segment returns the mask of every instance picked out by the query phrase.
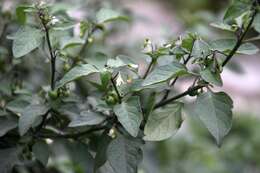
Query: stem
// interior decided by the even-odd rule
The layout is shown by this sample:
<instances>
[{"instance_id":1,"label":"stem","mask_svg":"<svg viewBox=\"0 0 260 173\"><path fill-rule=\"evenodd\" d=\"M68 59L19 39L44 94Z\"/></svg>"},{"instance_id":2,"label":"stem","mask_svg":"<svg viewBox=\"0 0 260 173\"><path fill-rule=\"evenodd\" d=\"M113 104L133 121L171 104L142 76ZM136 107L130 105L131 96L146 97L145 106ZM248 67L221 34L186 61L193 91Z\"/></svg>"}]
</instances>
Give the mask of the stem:
<instances>
[{"instance_id":1,"label":"stem","mask_svg":"<svg viewBox=\"0 0 260 173\"><path fill-rule=\"evenodd\" d=\"M65 133L49 134L39 134L35 137L46 138L70 138L75 139L85 135L89 134L93 132L95 132L106 129L108 127L106 126L98 126L94 127L85 131L77 133Z\"/></svg>"},{"instance_id":2,"label":"stem","mask_svg":"<svg viewBox=\"0 0 260 173\"><path fill-rule=\"evenodd\" d=\"M111 78L111 82L113 86L113 87L115 90L119 100L119 104L120 103L122 102L122 98L115 83L113 79L114 78Z\"/></svg>"},{"instance_id":3,"label":"stem","mask_svg":"<svg viewBox=\"0 0 260 173\"><path fill-rule=\"evenodd\" d=\"M198 85L196 86L195 86L191 88L190 88L184 92L173 97L169 99L163 101L155 105L154 109L156 109L160 107L164 106L172 102L173 101L174 101L185 96L190 94L195 91L201 89L207 85Z\"/></svg>"},{"instance_id":4,"label":"stem","mask_svg":"<svg viewBox=\"0 0 260 173\"><path fill-rule=\"evenodd\" d=\"M144 80L146 77L147 77L153 66L156 61L157 60L152 59L152 60L149 65L143 77Z\"/></svg>"},{"instance_id":5,"label":"stem","mask_svg":"<svg viewBox=\"0 0 260 173\"><path fill-rule=\"evenodd\" d=\"M50 39L49 29L45 21L40 17L42 25L43 25L45 33L47 43L49 51L49 52L51 59L51 90L54 90L55 88L55 80L56 64L56 56L53 51Z\"/></svg>"}]
</instances>

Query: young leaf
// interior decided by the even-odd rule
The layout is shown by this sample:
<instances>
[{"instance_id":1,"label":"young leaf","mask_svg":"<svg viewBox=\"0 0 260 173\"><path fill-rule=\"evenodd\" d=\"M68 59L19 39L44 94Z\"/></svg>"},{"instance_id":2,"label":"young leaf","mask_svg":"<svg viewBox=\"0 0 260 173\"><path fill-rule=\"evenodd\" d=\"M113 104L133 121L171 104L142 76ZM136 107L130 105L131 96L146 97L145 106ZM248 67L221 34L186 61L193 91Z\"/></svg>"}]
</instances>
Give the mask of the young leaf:
<instances>
[{"instance_id":1,"label":"young leaf","mask_svg":"<svg viewBox=\"0 0 260 173\"><path fill-rule=\"evenodd\" d=\"M199 95L195 103L195 111L196 115L198 115L200 119L204 124L215 139L218 145L220 146L224 137L227 135L231 128L232 124L232 113L233 103L231 99L228 95L223 92L214 93L210 91L207 92L200 95Z\"/></svg>"},{"instance_id":2,"label":"young leaf","mask_svg":"<svg viewBox=\"0 0 260 173\"><path fill-rule=\"evenodd\" d=\"M155 68L155 70L147 76L147 78L143 81L142 86L146 86L155 84L167 81L168 80L186 73L187 71L186 67L183 65L177 62L173 62L173 63Z\"/></svg>"},{"instance_id":3,"label":"young leaf","mask_svg":"<svg viewBox=\"0 0 260 173\"><path fill-rule=\"evenodd\" d=\"M44 35L41 30L33 27L27 26L25 26L21 28L15 33L13 43L12 49L14 57L17 58L21 57L29 53L38 47L41 43Z\"/></svg>"},{"instance_id":4,"label":"young leaf","mask_svg":"<svg viewBox=\"0 0 260 173\"><path fill-rule=\"evenodd\" d=\"M126 101L124 101L120 104L115 106L114 109L114 111L119 121L128 132L134 137L136 137L137 136L139 131L139 127L143 118L142 115L141 108L139 100L140 99L136 96L135 96Z\"/></svg>"},{"instance_id":5,"label":"young leaf","mask_svg":"<svg viewBox=\"0 0 260 173\"><path fill-rule=\"evenodd\" d=\"M82 64L84 65L79 65L73 68L67 73L64 76L58 83L56 87L57 88L59 88L63 86L67 83L72 81L78 78L83 76L87 76L94 73L99 72L93 65L87 64Z\"/></svg>"},{"instance_id":6,"label":"young leaf","mask_svg":"<svg viewBox=\"0 0 260 173\"><path fill-rule=\"evenodd\" d=\"M33 152L37 160L38 160L45 166L47 165L50 153L48 145L45 143L47 142L41 141L40 140L38 141L34 144L32 148L32 152Z\"/></svg>"},{"instance_id":7,"label":"young leaf","mask_svg":"<svg viewBox=\"0 0 260 173\"><path fill-rule=\"evenodd\" d=\"M118 135L116 139L112 141L108 147L107 152L108 161L113 169L114 173L136 173L138 165L142 158L142 152L140 148L141 144L133 139L128 139L121 135Z\"/></svg>"},{"instance_id":8,"label":"young leaf","mask_svg":"<svg viewBox=\"0 0 260 173\"><path fill-rule=\"evenodd\" d=\"M205 69L200 72L201 77L202 77L205 81L217 86L222 86L223 84L221 77L219 72L215 72L215 73L210 70L210 68L207 68Z\"/></svg>"},{"instance_id":9,"label":"young leaf","mask_svg":"<svg viewBox=\"0 0 260 173\"><path fill-rule=\"evenodd\" d=\"M80 38L74 37L75 38L64 39L62 42L61 49L64 49L76 46L81 45L85 43L85 40L84 40Z\"/></svg>"},{"instance_id":10,"label":"young leaf","mask_svg":"<svg viewBox=\"0 0 260 173\"><path fill-rule=\"evenodd\" d=\"M46 114L49 108L44 105L29 105L31 106L27 106L22 113L21 117L19 119L18 127L20 135L23 136L37 121L42 115Z\"/></svg>"},{"instance_id":11,"label":"young leaf","mask_svg":"<svg viewBox=\"0 0 260 173\"><path fill-rule=\"evenodd\" d=\"M99 24L113 21L118 20L129 20L128 17L121 15L120 13L113 10L111 9L103 8L98 11L96 16L97 20L97 21Z\"/></svg>"},{"instance_id":12,"label":"young leaf","mask_svg":"<svg viewBox=\"0 0 260 173\"><path fill-rule=\"evenodd\" d=\"M18 6L16 9L16 15L18 22L22 23L20 24L25 24L26 22L26 10L34 9L33 8L33 6L29 5L20 5L22 6Z\"/></svg>"},{"instance_id":13,"label":"young leaf","mask_svg":"<svg viewBox=\"0 0 260 173\"><path fill-rule=\"evenodd\" d=\"M180 127L182 123L182 113L183 103L177 102L175 103L167 106L154 111L151 114L148 118L148 120L145 126L144 133L145 135L143 139L149 141L159 141L164 140L170 137L175 134Z\"/></svg>"},{"instance_id":14,"label":"young leaf","mask_svg":"<svg viewBox=\"0 0 260 173\"><path fill-rule=\"evenodd\" d=\"M84 111L79 114L81 115L79 115L72 120L68 126L71 127L76 127L88 125L95 125L99 124L103 121L104 121L106 117L105 117L98 113L94 112L87 110L89 111Z\"/></svg>"}]
</instances>

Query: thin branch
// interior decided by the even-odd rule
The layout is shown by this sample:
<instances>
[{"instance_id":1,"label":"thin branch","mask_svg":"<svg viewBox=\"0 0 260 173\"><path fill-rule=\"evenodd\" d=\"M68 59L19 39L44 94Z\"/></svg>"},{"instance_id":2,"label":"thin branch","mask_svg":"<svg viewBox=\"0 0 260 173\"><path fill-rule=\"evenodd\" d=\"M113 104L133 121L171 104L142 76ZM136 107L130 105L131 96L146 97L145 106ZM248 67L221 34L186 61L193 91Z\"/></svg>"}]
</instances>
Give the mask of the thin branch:
<instances>
[{"instance_id":1,"label":"thin branch","mask_svg":"<svg viewBox=\"0 0 260 173\"><path fill-rule=\"evenodd\" d=\"M199 90L200 89L201 89L207 85L198 85L196 86L195 86L191 88L190 88L184 92L173 97L169 99L163 101L155 105L154 109L156 109L160 107L164 106L178 99L188 95L194 92L195 91Z\"/></svg>"},{"instance_id":2,"label":"thin branch","mask_svg":"<svg viewBox=\"0 0 260 173\"><path fill-rule=\"evenodd\" d=\"M97 126L92 128L85 131L84 131L77 133L63 133L51 134L47 134L41 133L37 135L36 136L36 137L45 138L69 138L76 139L82 136L95 132L106 129L108 127L104 125L105 126Z\"/></svg>"},{"instance_id":3,"label":"thin branch","mask_svg":"<svg viewBox=\"0 0 260 173\"><path fill-rule=\"evenodd\" d=\"M119 104L120 103L122 102L122 98L119 91L118 90L118 89L115 82L114 82L113 78L111 78L111 82L113 86L113 87L115 90L119 100Z\"/></svg>"},{"instance_id":4,"label":"thin branch","mask_svg":"<svg viewBox=\"0 0 260 173\"><path fill-rule=\"evenodd\" d=\"M143 77L144 80L146 77L147 77L153 66L156 61L152 59Z\"/></svg>"}]
</instances>

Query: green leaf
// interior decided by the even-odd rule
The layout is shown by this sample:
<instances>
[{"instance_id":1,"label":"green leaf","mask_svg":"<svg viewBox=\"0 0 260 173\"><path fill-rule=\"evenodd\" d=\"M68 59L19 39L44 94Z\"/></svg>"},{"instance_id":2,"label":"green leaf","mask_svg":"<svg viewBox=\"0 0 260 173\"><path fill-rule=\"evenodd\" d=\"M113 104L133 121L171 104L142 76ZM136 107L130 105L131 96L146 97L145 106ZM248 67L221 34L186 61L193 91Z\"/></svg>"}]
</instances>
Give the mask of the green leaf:
<instances>
[{"instance_id":1,"label":"green leaf","mask_svg":"<svg viewBox=\"0 0 260 173\"><path fill-rule=\"evenodd\" d=\"M104 8L100 9L97 13L96 18L97 18L97 22L101 24L102 23L103 23L119 20L127 20L125 21L129 20L129 18L120 14L120 13L113 10L111 9Z\"/></svg>"},{"instance_id":2,"label":"green leaf","mask_svg":"<svg viewBox=\"0 0 260 173\"><path fill-rule=\"evenodd\" d=\"M236 2L228 8L224 16L224 21L226 22L231 21L238 17L242 14L250 9L250 7L249 3L247 3L236 1L238 2Z\"/></svg>"},{"instance_id":3,"label":"green leaf","mask_svg":"<svg viewBox=\"0 0 260 173\"><path fill-rule=\"evenodd\" d=\"M33 9L33 6L25 5L20 5L22 6L18 6L16 9L16 15L17 19L20 24L25 24L26 22L26 10L31 9Z\"/></svg>"},{"instance_id":4,"label":"green leaf","mask_svg":"<svg viewBox=\"0 0 260 173\"><path fill-rule=\"evenodd\" d=\"M21 117L19 119L18 127L20 135L23 136L39 119L42 115L46 114L49 108L47 106L43 105L29 105L31 106L27 106L22 113Z\"/></svg>"},{"instance_id":5,"label":"green leaf","mask_svg":"<svg viewBox=\"0 0 260 173\"><path fill-rule=\"evenodd\" d=\"M119 121L128 132L134 137L136 137L138 134L140 125L143 118L142 115L141 108L140 104L139 99L136 95L135 97L131 97L129 100L125 101L124 101L120 104L115 106L114 109L114 111Z\"/></svg>"},{"instance_id":6,"label":"green leaf","mask_svg":"<svg viewBox=\"0 0 260 173\"><path fill-rule=\"evenodd\" d=\"M253 25L255 30L259 33L260 33L260 13L258 13L255 18L254 21Z\"/></svg>"},{"instance_id":7,"label":"green leaf","mask_svg":"<svg viewBox=\"0 0 260 173\"><path fill-rule=\"evenodd\" d=\"M207 92L202 94L198 96L196 101L195 104L195 111L196 115L198 115L200 119L204 124L215 139L218 145L220 146L224 137L227 135L231 128L232 124L232 112L233 104L232 100L228 95L223 92L214 93L209 91Z\"/></svg>"},{"instance_id":8,"label":"green leaf","mask_svg":"<svg viewBox=\"0 0 260 173\"><path fill-rule=\"evenodd\" d=\"M106 65L108 60L108 57L104 54L100 52L97 53L93 56L87 58L86 61L90 64L94 66L100 71L104 71Z\"/></svg>"},{"instance_id":9,"label":"green leaf","mask_svg":"<svg viewBox=\"0 0 260 173\"><path fill-rule=\"evenodd\" d=\"M17 122L15 120L5 117L0 117L0 137L1 137L3 136L11 130L17 127Z\"/></svg>"},{"instance_id":10,"label":"green leaf","mask_svg":"<svg viewBox=\"0 0 260 173\"><path fill-rule=\"evenodd\" d=\"M244 43L246 44L242 44L237 51L237 53L243 54L250 55L256 54L259 50L260 49L253 44L251 43Z\"/></svg>"},{"instance_id":11,"label":"green leaf","mask_svg":"<svg viewBox=\"0 0 260 173\"><path fill-rule=\"evenodd\" d=\"M107 160L107 149L109 145L112 140L112 138L111 137L106 134L108 133L103 133L99 140L98 141L97 151L94 161L94 171L95 173L98 169L99 168L105 164Z\"/></svg>"},{"instance_id":12,"label":"green leaf","mask_svg":"<svg viewBox=\"0 0 260 173\"><path fill-rule=\"evenodd\" d=\"M108 161L113 169L114 173L136 173L138 165L142 158L142 152L140 148L141 144L133 139L128 139L122 136L123 135L118 135L116 139L112 141L108 147L107 152Z\"/></svg>"},{"instance_id":13,"label":"green leaf","mask_svg":"<svg viewBox=\"0 0 260 173\"><path fill-rule=\"evenodd\" d=\"M74 118L70 123L68 126L71 127L76 127L90 125L95 125L99 124L105 120L106 118L106 117L98 113L91 111L87 110L89 111L84 111L79 113L81 114L76 117L72 117Z\"/></svg>"},{"instance_id":14,"label":"green leaf","mask_svg":"<svg viewBox=\"0 0 260 173\"><path fill-rule=\"evenodd\" d=\"M193 46L193 50L191 55L195 58L204 58L210 54L211 53L210 46L204 41L200 39L199 39L195 41Z\"/></svg>"},{"instance_id":15,"label":"green leaf","mask_svg":"<svg viewBox=\"0 0 260 173\"><path fill-rule=\"evenodd\" d=\"M155 70L151 72L143 82L142 85L143 86L151 85L159 83L164 82L173 78L184 74L187 73L187 70L185 66L177 62L173 62L173 63L155 68Z\"/></svg>"},{"instance_id":16,"label":"green leaf","mask_svg":"<svg viewBox=\"0 0 260 173\"><path fill-rule=\"evenodd\" d=\"M164 140L170 137L175 134L180 127L182 123L182 113L183 103L177 102L175 103L156 110L153 112L151 114L148 118L148 120L145 126L144 132L145 136L144 135L144 140L151 141L159 141Z\"/></svg>"},{"instance_id":17,"label":"green leaf","mask_svg":"<svg viewBox=\"0 0 260 173\"><path fill-rule=\"evenodd\" d=\"M0 167L1 173L8 173L13 172L12 169L13 171L13 166L15 166L15 165L20 163L19 158L19 149L15 148L6 148L4 149L0 149Z\"/></svg>"},{"instance_id":18,"label":"green leaf","mask_svg":"<svg viewBox=\"0 0 260 173\"><path fill-rule=\"evenodd\" d=\"M215 72L215 73L210 70L212 69L208 68L203 69L205 70L200 71L200 76L201 74L202 79L206 80L205 81L217 86L222 86L223 84L220 74L221 73Z\"/></svg>"},{"instance_id":19,"label":"green leaf","mask_svg":"<svg viewBox=\"0 0 260 173\"><path fill-rule=\"evenodd\" d=\"M6 105L6 109L16 114L21 113L23 112L24 108L28 106L29 104L30 106L30 102L29 101L24 99L18 99L20 98L16 99L10 102Z\"/></svg>"},{"instance_id":20,"label":"green leaf","mask_svg":"<svg viewBox=\"0 0 260 173\"><path fill-rule=\"evenodd\" d=\"M70 48L75 46L82 45L85 43L85 40L84 40L80 38L74 37L75 38L71 38L63 39L62 43L61 48L62 49Z\"/></svg>"},{"instance_id":21,"label":"green leaf","mask_svg":"<svg viewBox=\"0 0 260 173\"><path fill-rule=\"evenodd\" d=\"M32 153L33 152L37 160L39 161L45 166L47 165L50 154L49 147L46 143L46 142L39 140L33 145L32 149Z\"/></svg>"},{"instance_id":22,"label":"green leaf","mask_svg":"<svg viewBox=\"0 0 260 173\"><path fill-rule=\"evenodd\" d=\"M21 57L29 53L35 49L41 44L43 36L44 36L43 32L39 29L33 27L27 26L25 26L21 28L15 33L13 43L12 49L14 57L17 58Z\"/></svg>"},{"instance_id":23,"label":"green leaf","mask_svg":"<svg viewBox=\"0 0 260 173\"><path fill-rule=\"evenodd\" d=\"M234 32L235 30L235 28L227 24L219 22L220 23L211 23L210 25L213 27L223 30Z\"/></svg>"},{"instance_id":24,"label":"green leaf","mask_svg":"<svg viewBox=\"0 0 260 173\"><path fill-rule=\"evenodd\" d=\"M87 64L82 64L84 65L80 65L76 66L69 71L69 72L65 74L63 78L59 81L56 87L57 88L59 88L63 86L67 83L77 79L78 78L83 76L87 76L94 73L99 72L93 65Z\"/></svg>"},{"instance_id":25,"label":"green leaf","mask_svg":"<svg viewBox=\"0 0 260 173\"><path fill-rule=\"evenodd\" d=\"M108 59L107 64L108 67L115 68L119 68L121 67L128 66L135 69L138 68L138 65L134 63L130 57L124 55L120 55L118 56L114 59Z\"/></svg>"},{"instance_id":26,"label":"green leaf","mask_svg":"<svg viewBox=\"0 0 260 173\"><path fill-rule=\"evenodd\" d=\"M236 43L236 40L234 39L217 39L219 40L215 40L211 42L210 41L210 46L212 50L217 50L222 52L231 51L234 47Z\"/></svg>"}]
</instances>

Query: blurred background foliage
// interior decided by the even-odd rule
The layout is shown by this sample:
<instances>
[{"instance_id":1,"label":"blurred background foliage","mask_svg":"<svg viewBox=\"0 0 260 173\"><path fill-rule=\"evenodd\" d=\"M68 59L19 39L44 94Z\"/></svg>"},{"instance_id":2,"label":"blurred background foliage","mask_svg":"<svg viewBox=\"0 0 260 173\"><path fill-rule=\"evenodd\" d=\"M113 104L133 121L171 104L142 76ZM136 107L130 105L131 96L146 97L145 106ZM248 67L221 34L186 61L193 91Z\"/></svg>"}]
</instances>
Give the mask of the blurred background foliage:
<instances>
[{"instance_id":1,"label":"blurred background foliage","mask_svg":"<svg viewBox=\"0 0 260 173\"><path fill-rule=\"evenodd\" d=\"M140 173L225 173L260 173L260 121L258 116L250 112L250 108L242 112L237 108L234 118L233 127L230 133L224 142L221 148L217 147L208 133L194 117L186 117L186 122L176 136L169 140L152 144L148 144L145 149L144 159ZM112 57L118 54L127 54L143 62L146 57L135 51L137 47L141 51L140 44L146 38L135 30L132 36L129 31L134 27L136 19L144 21L144 19L127 7L131 4L138 3L137 0L111 0L107 1L99 0L66 0L57 0L57 4L52 8L71 10L72 16L78 20L86 17L91 18L97 10L104 6L119 9L133 18L129 23L119 23L109 26L105 33L96 33L95 37L95 43L89 46L86 57L91 57L97 52L106 52L108 56ZM163 40L171 39L186 30L190 30L195 31L210 38L223 35L228 33L221 32L209 27L209 23L220 20L229 1L225 0L169 0L153 1L145 0L144 4L154 3L169 12L168 15L173 15L176 20L174 24L177 30L160 35ZM35 59L31 56L24 62L19 62L20 73L19 75L26 78L24 85L33 90L38 90L29 85L32 83L39 87L47 84L46 74L37 73L41 71L48 73L48 64L41 64L42 59ZM10 22L9 29L3 35L8 35L15 31L17 27L14 11L16 5L29 2L25 0L1 0L2 12L0 23L0 36L4 30L5 22ZM0 68L1 74L9 70L1 68L4 64L9 62L3 57L10 52L5 50L4 46L10 46L11 42L2 37L0 39L6 45L1 45L0 49ZM70 172L67 167L60 166L60 170ZM160 15L159 11L150 11L150 14ZM67 153L63 147L58 147L62 153ZM1 91L9 92L5 87L5 89L0 85ZM60 161L56 161L55 164L65 166ZM36 73L28 73L28 69ZM146 27L147 32L152 28ZM155 35L151 31L151 35ZM253 31L250 35L254 35ZM23 61L22 59L17 61ZM25 75L30 74L30 76Z\"/></svg>"}]
</instances>

